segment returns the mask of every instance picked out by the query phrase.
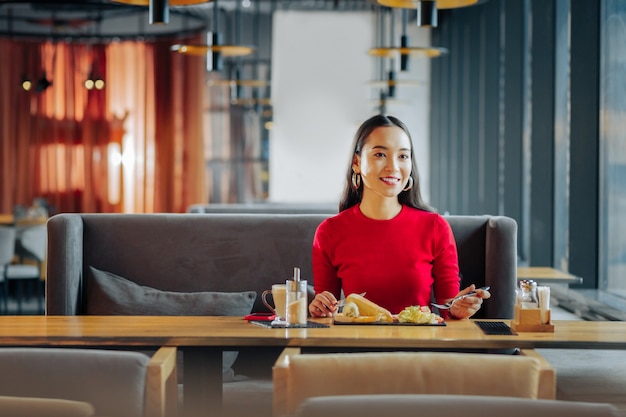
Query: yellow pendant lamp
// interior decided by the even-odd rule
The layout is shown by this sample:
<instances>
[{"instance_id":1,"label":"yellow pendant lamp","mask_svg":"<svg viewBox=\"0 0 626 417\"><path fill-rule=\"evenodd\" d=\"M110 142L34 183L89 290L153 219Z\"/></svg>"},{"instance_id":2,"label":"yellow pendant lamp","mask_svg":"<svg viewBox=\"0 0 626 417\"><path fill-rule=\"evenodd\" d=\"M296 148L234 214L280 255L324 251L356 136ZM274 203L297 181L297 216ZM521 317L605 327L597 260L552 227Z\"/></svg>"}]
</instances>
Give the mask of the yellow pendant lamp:
<instances>
[{"instance_id":1,"label":"yellow pendant lamp","mask_svg":"<svg viewBox=\"0 0 626 417\"><path fill-rule=\"evenodd\" d=\"M210 44L177 44L171 46L171 50L182 54L193 55L198 55L202 56L207 54L207 52L220 53L225 57L233 57L249 55L254 52L254 48L250 46L238 45L216 44L208 45Z\"/></svg>"},{"instance_id":2,"label":"yellow pendant lamp","mask_svg":"<svg viewBox=\"0 0 626 417\"><path fill-rule=\"evenodd\" d=\"M113 0L113 2L138 6L149 6L149 23L154 25L169 24L169 6L183 6L209 2L210 0Z\"/></svg>"},{"instance_id":3,"label":"yellow pendant lamp","mask_svg":"<svg viewBox=\"0 0 626 417\"><path fill-rule=\"evenodd\" d=\"M448 9L464 7L473 5L478 3L481 0L436 0L436 5L437 9ZM400 8L404 8L413 9L417 8L421 0L377 0L379 4L387 7Z\"/></svg>"},{"instance_id":4,"label":"yellow pendant lamp","mask_svg":"<svg viewBox=\"0 0 626 417\"><path fill-rule=\"evenodd\" d=\"M410 56L417 56L429 58L435 58L449 53L448 49L442 47L426 46L416 46L414 47L408 46L408 37L406 34L406 14L403 9L403 28L401 40L401 46L382 46L370 48L368 51L369 55L382 58L394 58L399 56L404 60ZM391 25L390 38L392 39L395 34L393 14L394 10L390 10L392 18ZM400 70L405 71L408 64L407 62L403 62ZM381 14L379 25L382 32L383 20ZM434 12L433 14L436 16L436 9L433 8Z\"/></svg>"},{"instance_id":5,"label":"yellow pendant lamp","mask_svg":"<svg viewBox=\"0 0 626 417\"><path fill-rule=\"evenodd\" d=\"M435 58L448 53L448 49L441 47L378 47L372 48L368 51L369 55L386 58L393 57L397 55L405 55L420 56L430 58Z\"/></svg>"},{"instance_id":6,"label":"yellow pendant lamp","mask_svg":"<svg viewBox=\"0 0 626 417\"><path fill-rule=\"evenodd\" d=\"M218 32L219 28L219 15L218 0L213 0L214 4L213 13L213 32L207 33L207 44L176 44L171 46L169 50L182 54L207 56L207 69L211 71L221 71L223 66L222 57L237 57L249 55L255 51L254 47L242 45L234 45L222 44L221 39L221 34Z\"/></svg>"}]
</instances>

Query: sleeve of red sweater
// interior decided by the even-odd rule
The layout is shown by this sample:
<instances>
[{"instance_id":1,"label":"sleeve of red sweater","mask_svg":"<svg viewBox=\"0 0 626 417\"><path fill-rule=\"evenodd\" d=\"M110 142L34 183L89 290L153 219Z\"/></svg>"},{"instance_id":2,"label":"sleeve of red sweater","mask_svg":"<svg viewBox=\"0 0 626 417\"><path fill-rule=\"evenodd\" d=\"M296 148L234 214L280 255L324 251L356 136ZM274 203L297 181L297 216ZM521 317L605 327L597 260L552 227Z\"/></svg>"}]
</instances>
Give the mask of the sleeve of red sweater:
<instances>
[{"instance_id":1,"label":"sleeve of red sweater","mask_svg":"<svg viewBox=\"0 0 626 417\"><path fill-rule=\"evenodd\" d=\"M435 298L438 303L442 303L446 300L457 295L460 289L460 285L458 259L457 246L449 223L442 217L438 215L438 220L435 228L434 251L435 256L433 262L433 267L432 272L434 281L433 286Z\"/></svg>"},{"instance_id":2,"label":"sleeve of red sweater","mask_svg":"<svg viewBox=\"0 0 626 417\"><path fill-rule=\"evenodd\" d=\"M333 240L330 235L330 232L327 221L323 221L317 229L314 238L312 250L312 268L314 280L314 288L316 294L326 291L331 292L339 300L341 289L341 281L337 276L336 268L331 264L329 252L332 248Z\"/></svg>"}]
</instances>

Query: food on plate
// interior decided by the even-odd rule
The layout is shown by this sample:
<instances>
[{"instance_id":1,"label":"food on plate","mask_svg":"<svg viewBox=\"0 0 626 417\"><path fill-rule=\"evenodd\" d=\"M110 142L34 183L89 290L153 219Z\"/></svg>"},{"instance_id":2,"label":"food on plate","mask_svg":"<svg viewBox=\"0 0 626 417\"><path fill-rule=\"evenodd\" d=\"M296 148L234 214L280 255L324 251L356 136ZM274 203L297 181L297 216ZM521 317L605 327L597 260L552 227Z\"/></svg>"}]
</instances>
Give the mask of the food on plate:
<instances>
[{"instance_id":1,"label":"food on plate","mask_svg":"<svg viewBox=\"0 0 626 417\"><path fill-rule=\"evenodd\" d=\"M353 301L347 301L343 308L342 312L335 316L335 321L340 321L350 323L373 323L378 321L378 316L362 316L359 310L359 306Z\"/></svg>"},{"instance_id":2,"label":"food on plate","mask_svg":"<svg viewBox=\"0 0 626 417\"><path fill-rule=\"evenodd\" d=\"M408 306L398 314L398 319L400 323L432 324L435 324L443 322L443 318L436 314L431 312L429 306Z\"/></svg>"},{"instance_id":3,"label":"food on plate","mask_svg":"<svg viewBox=\"0 0 626 417\"><path fill-rule=\"evenodd\" d=\"M346 302L346 303L343 308L342 312L345 317L354 317L354 318L358 317L360 313L357 305L353 302Z\"/></svg>"},{"instance_id":4,"label":"food on plate","mask_svg":"<svg viewBox=\"0 0 626 417\"><path fill-rule=\"evenodd\" d=\"M335 321L345 323L364 323L385 322L390 323L395 322L427 325L428 324L438 324L443 322L443 318L432 312L428 306L408 306L395 317L386 309L369 300L360 294L351 294L346 297L346 302L341 313L335 315Z\"/></svg>"},{"instance_id":5,"label":"food on plate","mask_svg":"<svg viewBox=\"0 0 626 417\"><path fill-rule=\"evenodd\" d=\"M343 314L343 313L339 313L334 316L334 322L347 323L373 323L378 322L378 316L368 316L348 317Z\"/></svg>"},{"instance_id":6,"label":"food on plate","mask_svg":"<svg viewBox=\"0 0 626 417\"><path fill-rule=\"evenodd\" d=\"M346 306L344 306L344 316L346 316L345 308L349 303L353 303L357 308L351 307L352 311L349 313L353 315L356 311L356 316L350 316L356 318L366 316L376 317L374 321L389 322L393 322L393 317L390 311L365 298L365 297L359 294L353 293L346 298Z\"/></svg>"}]
</instances>

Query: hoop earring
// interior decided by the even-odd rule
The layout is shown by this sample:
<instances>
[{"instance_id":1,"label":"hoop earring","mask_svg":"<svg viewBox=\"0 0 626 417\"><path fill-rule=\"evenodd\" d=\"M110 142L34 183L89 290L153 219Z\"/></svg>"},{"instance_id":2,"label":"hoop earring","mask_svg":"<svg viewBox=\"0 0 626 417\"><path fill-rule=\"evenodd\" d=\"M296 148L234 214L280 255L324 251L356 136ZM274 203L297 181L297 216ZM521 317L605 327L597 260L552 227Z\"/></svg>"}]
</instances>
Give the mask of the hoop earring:
<instances>
[{"instance_id":1,"label":"hoop earring","mask_svg":"<svg viewBox=\"0 0 626 417\"><path fill-rule=\"evenodd\" d=\"M407 185L403 190L404 191L409 191L413 186L413 179L410 175Z\"/></svg>"},{"instance_id":2,"label":"hoop earring","mask_svg":"<svg viewBox=\"0 0 626 417\"><path fill-rule=\"evenodd\" d=\"M353 171L351 179L352 186L354 190L356 190L360 188L361 184L361 176L360 174Z\"/></svg>"}]
</instances>

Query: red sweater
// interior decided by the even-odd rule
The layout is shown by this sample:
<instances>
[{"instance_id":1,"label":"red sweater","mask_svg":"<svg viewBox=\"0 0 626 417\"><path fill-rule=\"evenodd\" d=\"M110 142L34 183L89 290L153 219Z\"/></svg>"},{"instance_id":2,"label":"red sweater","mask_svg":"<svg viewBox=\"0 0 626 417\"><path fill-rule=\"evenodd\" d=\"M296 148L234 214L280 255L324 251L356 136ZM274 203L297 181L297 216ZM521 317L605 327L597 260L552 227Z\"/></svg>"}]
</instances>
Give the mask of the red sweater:
<instances>
[{"instance_id":1,"label":"red sweater","mask_svg":"<svg viewBox=\"0 0 626 417\"><path fill-rule=\"evenodd\" d=\"M319 225L314 238L312 257L315 292L329 291L339 298L341 290L346 294L367 292L366 297L396 314L407 307L416 305L430 306L432 289L438 303L453 297L459 292L459 270L456 244L449 223L439 214L404 206L397 216L389 220L375 220L364 217L358 204L324 221Z\"/></svg>"}]
</instances>

